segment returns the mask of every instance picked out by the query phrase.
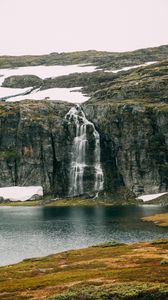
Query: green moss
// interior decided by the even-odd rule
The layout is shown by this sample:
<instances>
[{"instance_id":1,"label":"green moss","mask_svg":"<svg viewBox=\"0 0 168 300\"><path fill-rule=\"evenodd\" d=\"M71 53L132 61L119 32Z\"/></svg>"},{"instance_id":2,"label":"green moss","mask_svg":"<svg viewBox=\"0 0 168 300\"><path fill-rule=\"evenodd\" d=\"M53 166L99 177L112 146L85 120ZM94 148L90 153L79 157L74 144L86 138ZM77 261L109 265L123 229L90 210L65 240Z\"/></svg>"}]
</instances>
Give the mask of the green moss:
<instances>
[{"instance_id":1,"label":"green moss","mask_svg":"<svg viewBox=\"0 0 168 300\"><path fill-rule=\"evenodd\" d=\"M18 157L18 153L16 151L12 150L7 150L9 151L0 151L0 160L16 160Z\"/></svg>"},{"instance_id":2,"label":"green moss","mask_svg":"<svg viewBox=\"0 0 168 300\"><path fill-rule=\"evenodd\" d=\"M13 201L15 202L10 201L6 201L0 202L0 206L15 206L13 207L18 206L26 206L24 207L31 206L37 206L42 205L42 204L41 200L30 200L26 201L22 201L24 202L20 201Z\"/></svg>"},{"instance_id":3,"label":"green moss","mask_svg":"<svg viewBox=\"0 0 168 300\"><path fill-rule=\"evenodd\" d=\"M0 117L3 117L10 116L14 115L19 112L18 105L13 105L13 103L7 104L3 102L0 102Z\"/></svg>"},{"instance_id":4,"label":"green moss","mask_svg":"<svg viewBox=\"0 0 168 300\"><path fill-rule=\"evenodd\" d=\"M162 265L168 266L168 259L164 259L159 263Z\"/></svg>"},{"instance_id":5,"label":"green moss","mask_svg":"<svg viewBox=\"0 0 168 300\"><path fill-rule=\"evenodd\" d=\"M111 247L115 247L124 245L126 244L120 243L114 241L112 242L104 243L96 245L91 246L95 248L95 247L99 247L98 248L100 247L102 248Z\"/></svg>"},{"instance_id":6,"label":"green moss","mask_svg":"<svg viewBox=\"0 0 168 300\"><path fill-rule=\"evenodd\" d=\"M123 299L132 300L137 300L135 299L143 300L147 300L166 299L168 294L168 289L166 286L162 285L152 285L146 284L140 285L136 284L120 285L122 284L117 285L113 285L93 286L91 285L87 287L83 287L79 289L78 288L69 290L69 292L62 295L59 295L55 297L50 298L50 300L108 300L112 299L117 300L125 300Z\"/></svg>"},{"instance_id":7,"label":"green moss","mask_svg":"<svg viewBox=\"0 0 168 300\"><path fill-rule=\"evenodd\" d=\"M116 198L115 199L111 198L107 199L83 199L77 198L69 199L60 199L54 200L52 199L55 197L47 195L49 196L43 196L45 197L38 200L30 200L22 202L20 201L10 202L4 202L0 203L0 206L40 206L59 207L80 207L105 206L126 205L138 205L139 201L132 199L128 200L130 199L125 200Z\"/></svg>"},{"instance_id":8,"label":"green moss","mask_svg":"<svg viewBox=\"0 0 168 300\"><path fill-rule=\"evenodd\" d=\"M161 245L164 244L162 245L166 244L167 246L168 242L168 239L164 238L166 239L161 239L153 241L151 244L154 245Z\"/></svg>"}]
</instances>

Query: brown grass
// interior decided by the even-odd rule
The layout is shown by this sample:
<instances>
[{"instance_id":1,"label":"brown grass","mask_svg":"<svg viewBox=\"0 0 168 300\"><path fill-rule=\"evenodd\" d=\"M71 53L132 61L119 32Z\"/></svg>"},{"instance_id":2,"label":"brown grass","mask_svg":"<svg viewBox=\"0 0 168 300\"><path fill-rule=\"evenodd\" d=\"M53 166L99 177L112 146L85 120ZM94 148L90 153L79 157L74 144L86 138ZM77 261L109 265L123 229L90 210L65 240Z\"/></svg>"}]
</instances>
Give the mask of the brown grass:
<instances>
[{"instance_id":1,"label":"brown grass","mask_svg":"<svg viewBox=\"0 0 168 300\"><path fill-rule=\"evenodd\" d=\"M52 255L42 258L37 258L27 259L20 263L13 265L0 268L0 299L3 300L18 299L16 300L27 299L46 299L53 295L68 291L71 288L80 288L88 286L91 284L96 286L110 284L115 285L128 283L132 282L136 285L142 285L145 283L155 285L167 283L168 265L160 263L168 259L168 239L163 243L144 243L124 245L112 245L108 244L106 248L103 244L99 247L92 247L85 249L69 251L58 254Z\"/></svg>"},{"instance_id":2,"label":"brown grass","mask_svg":"<svg viewBox=\"0 0 168 300\"><path fill-rule=\"evenodd\" d=\"M163 213L161 214L157 214L152 216L144 217L142 220L150 222L154 222L156 225L164 227L168 227L168 213Z\"/></svg>"}]
</instances>

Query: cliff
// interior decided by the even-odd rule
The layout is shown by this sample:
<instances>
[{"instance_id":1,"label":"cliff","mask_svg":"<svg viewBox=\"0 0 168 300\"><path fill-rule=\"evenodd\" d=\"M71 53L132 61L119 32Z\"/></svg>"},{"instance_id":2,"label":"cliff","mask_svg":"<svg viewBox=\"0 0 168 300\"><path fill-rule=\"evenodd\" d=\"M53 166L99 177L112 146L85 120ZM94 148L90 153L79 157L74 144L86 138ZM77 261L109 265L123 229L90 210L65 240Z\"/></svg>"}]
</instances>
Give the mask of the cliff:
<instances>
[{"instance_id":1,"label":"cliff","mask_svg":"<svg viewBox=\"0 0 168 300\"><path fill-rule=\"evenodd\" d=\"M0 108L0 142L0 166L1 170L0 179L0 186L23 185L23 186L34 185L42 185L44 189L45 193L60 195L65 195L68 187L67 178L67 172L69 147L69 143L66 130L63 125L63 119L70 105L66 103L34 101L23 102L13 103L9 104L1 103Z\"/></svg>"},{"instance_id":2,"label":"cliff","mask_svg":"<svg viewBox=\"0 0 168 300\"><path fill-rule=\"evenodd\" d=\"M94 123L100 135L101 155L101 159L104 176L104 192L108 195L118 192L131 193L151 193L161 191L166 191L168 187L168 135L167 131L168 123L168 104L162 103L157 104L140 102L136 103L127 101L115 103L86 103L84 109L88 119ZM54 194L57 196L67 196L69 184L69 173L73 140L74 138L74 126L68 126L64 118L72 105L60 102L34 101L25 101L16 103L0 103L0 166L1 170L0 177L0 186L23 185L42 185L46 194ZM90 189L90 195L93 195L93 189Z\"/></svg>"},{"instance_id":3,"label":"cliff","mask_svg":"<svg viewBox=\"0 0 168 300\"><path fill-rule=\"evenodd\" d=\"M158 104L150 103L125 101L120 103L110 103L88 104L86 107L86 112L95 124L99 131L101 138L101 145L102 161L105 179L105 190L113 192L117 187L122 186L127 187L128 189L136 194L141 193L152 193L160 191L166 191L168 186L168 135L167 131L168 121L168 104Z\"/></svg>"}]
</instances>

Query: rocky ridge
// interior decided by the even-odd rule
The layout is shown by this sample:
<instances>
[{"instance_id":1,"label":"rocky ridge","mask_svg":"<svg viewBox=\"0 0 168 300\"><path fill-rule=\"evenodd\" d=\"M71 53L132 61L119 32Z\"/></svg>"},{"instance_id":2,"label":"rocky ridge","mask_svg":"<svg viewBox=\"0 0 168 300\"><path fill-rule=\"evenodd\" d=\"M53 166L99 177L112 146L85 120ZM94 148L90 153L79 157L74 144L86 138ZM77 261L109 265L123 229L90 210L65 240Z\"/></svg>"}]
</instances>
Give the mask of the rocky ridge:
<instances>
[{"instance_id":1,"label":"rocky ridge","mask_svg":"<svg viewBox=\"0 0 168 300\"><path fill-rule=\"evenodd\" d=\"M122 53L115 52L97 51L93 50L85 51L69 52L58 53L54 52L47 55L36 55L14 56L0 56L0 69L7 68L11 68L28 66L51 65L61 65L84 64L90 64L98 67L104 69L112 69L110 68L116 69L132 65L138 65L145 62L150 61L158 61L166 59L168 56L168 45L163 45L163 46L144 49L137 50L130 52L120 52Z\"/></svg>"}]
</instances>

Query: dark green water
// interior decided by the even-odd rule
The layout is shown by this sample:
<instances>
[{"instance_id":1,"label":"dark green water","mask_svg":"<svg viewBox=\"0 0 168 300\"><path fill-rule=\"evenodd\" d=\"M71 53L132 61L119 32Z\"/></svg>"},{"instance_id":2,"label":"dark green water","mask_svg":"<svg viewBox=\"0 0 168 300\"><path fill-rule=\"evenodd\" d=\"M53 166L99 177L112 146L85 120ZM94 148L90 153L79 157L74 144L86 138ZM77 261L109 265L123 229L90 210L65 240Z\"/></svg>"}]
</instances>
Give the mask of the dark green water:
<instances>
[{"instance_id":1,"label":"dark green water","mask_svg":"<svg viewBox=\"0 0 168 300\"><path fill-rule=\"evenodd\" d=\"M26 258L36 256L42 256L70 249L86 247L90 245L111 241L132 242L168 237L168 229L158 227L151 223L141 221L140 217L162 212L168 212L168 207L150 206L118 206L114 207L66 207L62 208L36 207L0 207L0 265L4 265L14 263Z\"/></svg>"}]
</instances>

